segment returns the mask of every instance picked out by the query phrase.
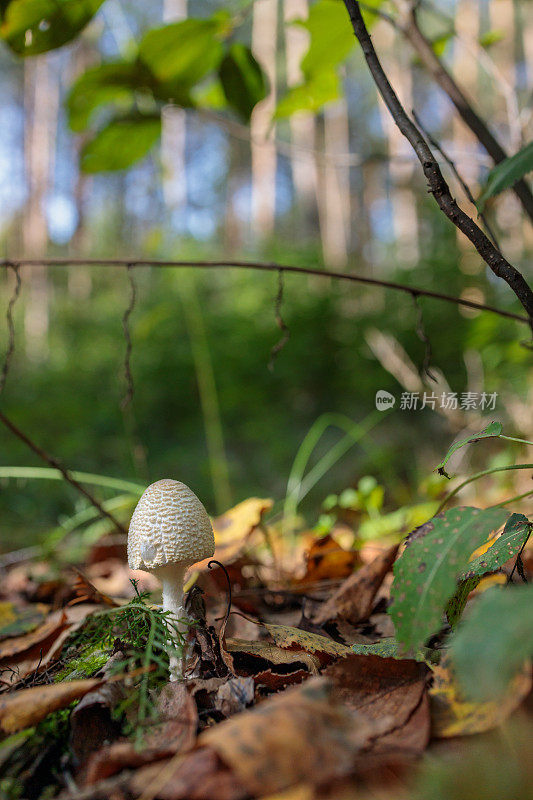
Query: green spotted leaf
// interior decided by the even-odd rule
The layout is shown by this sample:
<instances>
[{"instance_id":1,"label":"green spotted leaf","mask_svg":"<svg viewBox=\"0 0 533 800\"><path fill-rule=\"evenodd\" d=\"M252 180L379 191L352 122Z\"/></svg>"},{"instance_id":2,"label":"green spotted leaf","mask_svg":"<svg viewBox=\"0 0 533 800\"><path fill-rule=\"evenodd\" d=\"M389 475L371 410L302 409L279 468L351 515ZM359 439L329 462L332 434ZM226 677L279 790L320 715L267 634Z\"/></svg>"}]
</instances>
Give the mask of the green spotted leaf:
<instances>
[{"instance_id":1,"label":"green spotted leaf","mask_svg":"<svg viewBox=\"0 0 533 800\"><path fill-rule=\"evenodd\" d=\"M449 601L446 607L446 616L451 627L455 629L461 617L467 602L469 594L475 589L481 580L480 576L475 575L460 582L456 589L455 593Z\"/></svg>"},{"instance_id":2,"label":"green spotted leaf","mask_svg":"<svg viewBox=\"0 0 533 800\"><path fill-rule=\"evenodd\" d=\"M532 524L523 514L512 513L506 523L503 532L486 551L469 563L461 578L463 580L476 576L480 576L495 571L512 558L518 554L531 532Z\"/></svg>"},{"instance_id":3,"label":"green spotted leaf","mask_svg":"<svg viewBox=\"0 0 533 800\"><path fill-rule=\"evenodd\" d=\"M471 507L458 507L441 513L411 533L404 551L393 567L394 579L392 589L393 602L390 611L394 624L398 641L407 652L415 651L423 646L428 638L440 629L443 613L448 602L455 592L457 579L466 569L471 554L487 540L491 532L502 526L509 515L505 509L492 509L482 510Z\"/></svg>"}]
</instances>

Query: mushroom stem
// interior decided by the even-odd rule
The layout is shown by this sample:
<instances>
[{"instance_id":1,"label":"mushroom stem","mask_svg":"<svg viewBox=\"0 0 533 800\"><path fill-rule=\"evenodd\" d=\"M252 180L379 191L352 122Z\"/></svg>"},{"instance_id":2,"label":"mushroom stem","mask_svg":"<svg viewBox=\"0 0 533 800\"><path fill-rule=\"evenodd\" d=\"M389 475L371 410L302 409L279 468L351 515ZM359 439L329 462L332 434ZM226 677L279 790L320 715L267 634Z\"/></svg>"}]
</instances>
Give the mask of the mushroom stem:
<instances>
[{"instance_id":1,"label":"mushroom stem","mask_svg":"<svg viewBox=\"0 0 533 800\"><path fill-rule=\"evenodd\" d=\"M162 584L162 599L163 611L171 612L172 620L175 624L177 630L186 640L189 627L187 615L183 606L183 591L184 577L188 565L172 564L158 568L156 573ZM176 657L173 644L168 648L169 660L170 681L182 680L184 665L188 650L187 644L185 642L181 657Z\"/></svg>"}]
</instances>

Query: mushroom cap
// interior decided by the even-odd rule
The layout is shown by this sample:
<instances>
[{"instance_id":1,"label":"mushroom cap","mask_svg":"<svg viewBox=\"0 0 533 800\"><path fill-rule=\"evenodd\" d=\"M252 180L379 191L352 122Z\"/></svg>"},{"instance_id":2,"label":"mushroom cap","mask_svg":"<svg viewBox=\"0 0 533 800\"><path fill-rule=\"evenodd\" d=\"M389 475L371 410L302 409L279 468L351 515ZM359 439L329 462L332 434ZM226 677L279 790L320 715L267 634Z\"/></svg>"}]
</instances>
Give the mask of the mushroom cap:
<instances>
[{"instance_id":1,"label":"mushroom cap","mask_svg":"<svg viewBox=\"0 0 533 800\"><path fill-rule=\"evenodd\" d=\"M215 547L213 531L209 517L203 505L194 493L183 483L170 479L164 479L151 484L142 495L135 509L130 522L128 537L128 561L130 568L151 571L163 566L176 563L191 565L213 555Z\"/></svg>"}]
</instances>

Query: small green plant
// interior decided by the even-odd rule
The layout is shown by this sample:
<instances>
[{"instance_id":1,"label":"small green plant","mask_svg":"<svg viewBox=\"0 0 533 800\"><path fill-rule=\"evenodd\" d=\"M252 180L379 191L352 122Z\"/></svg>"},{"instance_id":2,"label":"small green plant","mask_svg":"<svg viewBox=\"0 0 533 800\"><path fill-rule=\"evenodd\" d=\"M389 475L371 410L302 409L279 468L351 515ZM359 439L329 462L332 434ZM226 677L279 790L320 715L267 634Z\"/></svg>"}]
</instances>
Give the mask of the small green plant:
<instances>
[{"instance_id":1,"label":"small green plant","mask_svg":"<svg viewBox=\"0 0 533 800\"><path fill-rule=\"evenodd\" d=\"M132 581L137 595L126 605L97 612L67 641L65 652L65 666L61 675L67 678L86 676L91 673L90 663L94 665L93 674L101 669L104 663L109 662L107 672L110 677L120 673L136 673L140 668L141 674L131 678L124 697L114 710L114 716L122 721L124 734L133 736L137 744L141 742L145 727L158 719L152 691L168 682L169 666L169 656L182 657L185 635L178 630L177 622L169 613L148 604L146 594L140 594L137 589L136 582ZM110 654L116 654L118 658L110 660ZM180 624L188 621L179 619Z\"/></svg>"},{"instance_id":2,"label":"small green plant","mask_svg":"<svg viewBox=\"0 0 533 800\"><path fill-rule=\"evenodd\" d=\"M512 513L503 507L525 496L521 495L486 509L457 507L444 511L444 505L467 483L502 469L531 469L533 464L519 464L480 472L464 481L447 496L434 516L409 534L404 551L395 564L391 606L389 612L394 622L397 640L404 653L418 652L435 635L442 631L445 613L454 633L445 642L450 646L459 680L467 692L478 699L501 695L525 660L533 654L533 616L531 612L531 588L497 587L482 595L464 621L462 616L469 593L478 585L483 576L500 570L505 563L514 558L516 562L506 583L510 584L515 570L525 579L520 556L530 536L533 525L524 514ZM465 445L488 438L499 438L530 445L529 441L503 435L501 423L493 422L479 433L453 445L436 469L448 478L445 468L451 455ZM483 545L481 555L475 552Z\"/></svg>"}]
</instances>

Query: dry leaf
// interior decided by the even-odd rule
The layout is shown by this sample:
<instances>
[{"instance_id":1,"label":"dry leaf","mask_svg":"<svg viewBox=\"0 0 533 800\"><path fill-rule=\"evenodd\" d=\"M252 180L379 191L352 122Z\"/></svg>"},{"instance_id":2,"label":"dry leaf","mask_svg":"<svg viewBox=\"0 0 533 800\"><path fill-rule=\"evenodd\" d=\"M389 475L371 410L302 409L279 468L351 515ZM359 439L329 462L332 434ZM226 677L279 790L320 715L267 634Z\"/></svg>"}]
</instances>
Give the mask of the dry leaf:
<instances>
[{"instance_id":1,"label":"dry leaf","mask_svg":"<svg viewBox=\"0 0 533 800\"><path fill-rule=\"evenodd\" d=\"M45 622L30 632L14 638L7 639L0 643L0 660L23 654L38 644L43 646L47 645L49 647L54 638L58 636L64 628L68 625L67 616L64 611L56 611L49 615Z\"/></svg>"},{"instance_id":2,"label":"dry leaf","mask_svg":"<svg viewBox=\"0 0 533 800\"><path fill-rule=\"evenodd\" d=\"M8 638L17 637L35 630L44 620L50 609L49 605L41 604L34 604L20 608L17 608L12 602L0 602L0 642Z\"/></svg>"},{"instance_id":3,"label":"dry leaf","mask_svg":"<svg viewBox=\"0 0 533 800\"><path fill-rule=\"evenodd\" d=\"M137 800L152 800L156 797L160 800L243 800L249 795L243 785L228 767L224 765L213 750L204 747L190 753L145 767L133 774L128 788Z\"/></svg>"},{"instance_id":4,"label":"dry leaf","mask_svg":"<svg viewBox=\"0 0 533 800\"><path fill-rule=\"evenodd\" d=\"M461 694L447 660L443 659L440 665L431 666L433 677L433 684L429 691L430 696L433 736L443 738L484 732L501 724L522 702L529 693L532 685L531 674L531 666L527 665L512 681L506 694L503 699L481 703L467 702Z\"/></svg>"},{"instance_id":5,"label":"dry leaf","mask_svg":"<svg viewBox=\"0 0 533 800\"><path fill-rule=\"evenodd\" d=\"M317 674L320 665L320 661L307 652L299 650L288 650L274 645L270 642L264 641L249 641L234 639L226 639L226 650L230 653L244 653L253 657L263 659L277 665L282 664L286 664L298 662L306 664L310 672Z\"/></svg>"},{"instance_id":6,"label":"dry leaf","mask_svg":"<svg viewBox=\"0 0 533 800\"><path fill-rule=\"evenodd\" d=\"M393 545L344 581L341 585L314 615L313 620L316 624L322 624L338 618L343 619L352 624L356 624L370 615L375 597L386 575L391 568L396 556L398 545Z\"/></svg>"},{"instance_id":7,"label":"dry leaf","mask_svg":"<svg viewBox=\"0 0 533 800\"><path fill-rule=\"evenodd\" d=\"M174 682L166 685L162 691L158 703L158 707L162 722L147 728L143 741L143 749L137 749L131 741L119 741L102 748L90 758L87 768L85 782L89 785L109 777L126 768L135 768L164 759L176 753L182 753L192 748L196 739L196 732L198 724L198 715L195 701L185 684Z\"/></svg>"},{"instance_id":8,"label":"dry leaf","mask_svg":"<svg viewBox=\"0 0 533 800\"><path fill-rule=\"evenodd\" d=\"M333 702L331 684L323 678L316 678L308 681L300 687L287 690L265 701L251 711L244 712L203 732L199 738L199 744L212 747L229 766L252 795L262 795L279 791L303 781L319 783L350 772L356 754L381 731L381 724L366 719Z\"/></svg>"},{"instance_id":9,"label":"dry leaf","mask_svg":"<svg viewBox=\"0 0 533 800\"><path fill-rule=\"evenodd\" d=\"M259 524L263 514L271 509L273 503L272 499L249 498L212 521L215 538L215 553L213 558L227 565L236 559L242 552L250 535ZM194 566L194 571L202 571L207 569L207 565L212 559L206 559Z\"/></svg>"},{"instance_id":10,"label":"dry leaf","mask_svg":"<svg viewBox=\"0 0 533 800\"><path fill-rule=\"evenodd\" d=\"M255 689L254 679L251 677L236 677L228 680L219 687L214 698L214 705L226 718L242 711L253 702Z\"/></svg>"},{"instance_id":11,"label":"dry leaf","mask_svg":"<svg viewBox=\"0 0 533 800\"><path fill-rule=\"evenodd\" d=\"M64 708L74 701L82 697L104 682L97 679L87 679L53 684L24 689L0 696L0 728L3 733L10 734L36 724L51 712Z\"/></svg>"},{"instance_id":12,"label":"dry leaf","mask_svg":"<svg viewBox=\"0 0 533 800\"><path fill-rule=\"evenodd\" d=\"M360 562L357 551L344 549L330 534L314 540L309 550L306 554L306 574L295 582L299 585L306 585L324 580L342 579L352 574L354 569Z\"/></svg>"},{"instance_id":13,"label":"dry leaf","mask_svg":"<svg viewBox=\"0 0 533 800\"><path fill-rule=\"evenodd\" d=\"M325 654L336 657L344 657L352 652L350 648L336 642L325 636L289 626L270 624L263 624L279 647L293 649L300 648L310 653L316 653Z\"/></svg>"},{"instance_id":14,"label":"dry leaf","mask_svg":"<svg viewBox=\"0 0 533 800\"><path fill-rule=\"evenodd\" d=\"M426 686L428 669L425 664L410 660L401 660L368 656L352 655L329 666L322 674L333 681L335 697L349 708L360 712L370 719L379 720L388 719L388 724L379 737L373 741L372 750L398 749L422 752L428 744L430 733L430 717Z\"/></svg>"}]
</instances>

